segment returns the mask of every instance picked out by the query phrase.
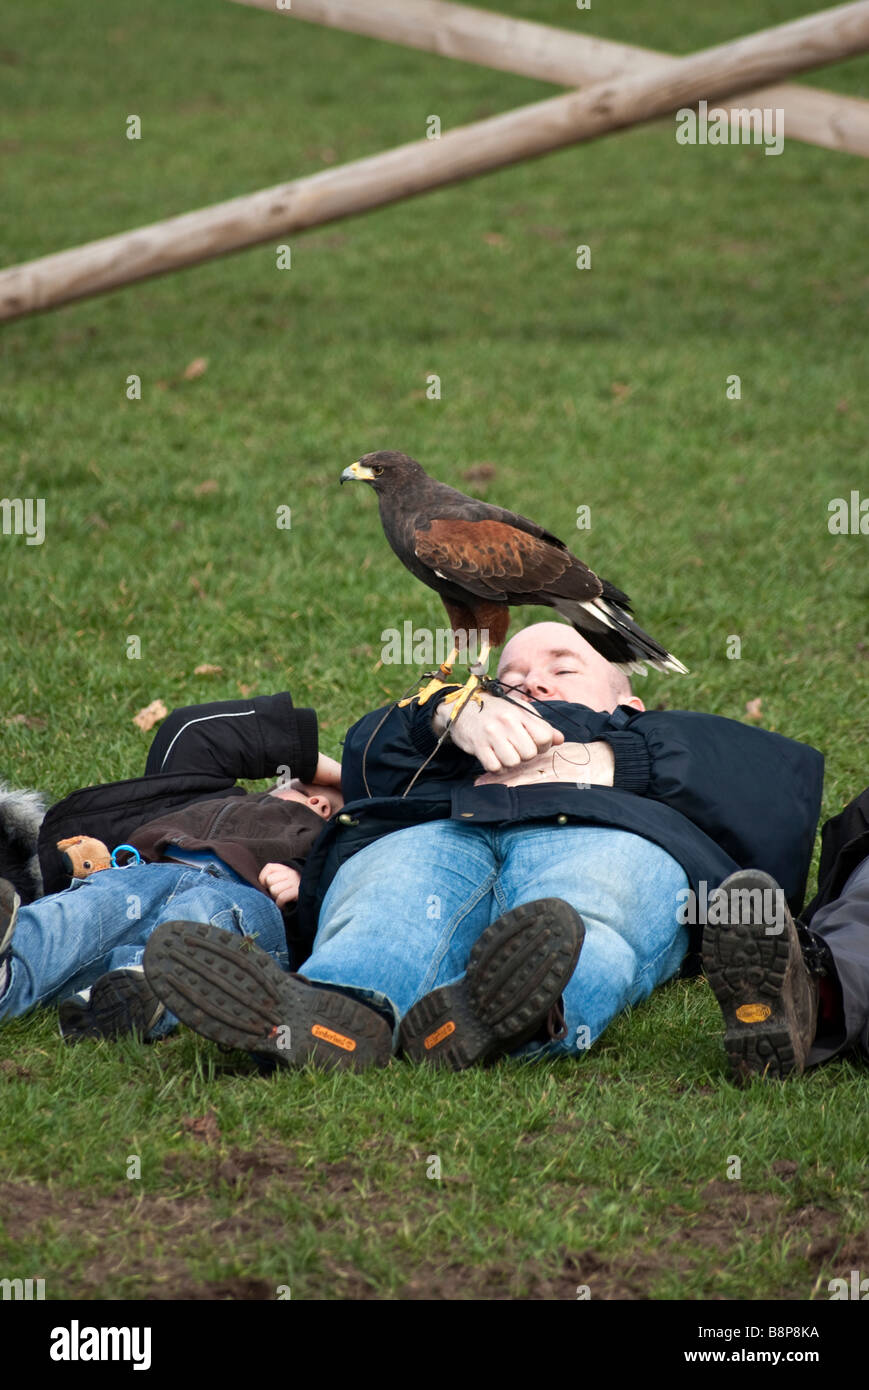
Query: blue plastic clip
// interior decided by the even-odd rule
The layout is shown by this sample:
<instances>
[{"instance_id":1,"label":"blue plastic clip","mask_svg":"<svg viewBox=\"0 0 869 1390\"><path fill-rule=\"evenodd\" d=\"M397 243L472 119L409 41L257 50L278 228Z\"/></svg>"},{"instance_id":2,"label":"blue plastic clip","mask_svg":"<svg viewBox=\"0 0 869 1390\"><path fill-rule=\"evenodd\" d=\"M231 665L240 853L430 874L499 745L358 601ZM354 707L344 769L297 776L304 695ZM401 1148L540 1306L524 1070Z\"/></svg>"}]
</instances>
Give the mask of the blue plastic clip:
<instances>
[{"instance_id":1,"label":"blue plastic clip","mask_svg":"<svg viewBox=\"0 0 869 1390\"><path fill-rule=\"evenodd\" d=\"M111 863L112 867L127 867L131 865L137 865L145 862L137 849L131 845L125 844L121 844L114 849L111 854ZM123 850L135 857L122 865L118 864L117 857Z\"/></svg>"}]
</instances>

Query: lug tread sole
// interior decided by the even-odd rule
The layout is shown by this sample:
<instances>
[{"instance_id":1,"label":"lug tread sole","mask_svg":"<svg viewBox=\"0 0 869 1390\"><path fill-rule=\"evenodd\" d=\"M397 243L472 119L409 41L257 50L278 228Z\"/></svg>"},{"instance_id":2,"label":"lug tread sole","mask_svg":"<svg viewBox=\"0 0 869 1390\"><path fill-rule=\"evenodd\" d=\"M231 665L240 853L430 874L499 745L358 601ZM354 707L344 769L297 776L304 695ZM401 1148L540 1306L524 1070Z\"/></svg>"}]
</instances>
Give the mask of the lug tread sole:
<instances>
[{"instance_id":1,"label":"lug tread sole","mask_svg":"<svg viewBox=\"0 0 869 1390\"><path fill-rule=\"evenodd\" d=\"M131 975L118 971L108 973L96 981L92 987L89 1001L83 1005L73 998L62 1001L57 1011L63 1038L69 1042L90 1038L114 1038L136 1032L143 1039L163 1012L162 1005L143 976L137 972Z\"/></svg>"},{"instance_id":2,"label":"lug tread sole","mask_svg":"<svg viewBox=\"0 0 869 1390\"><path fill-rule=\"evenodd\" d=\"M263 1055L286 1067L298 1066L309 1060L327 1067L356 1070L371 1064L385 1065L392 1053L392 1031L385 1019L350 996L314 986L290 976L248 938L235 936L208 924L177 922L162 924L149 939L145 955L146 974L157 995L181 1021L215 1043Z\"/></svg>"},{"instance_id":3,"label":"lug tread sole","mask_svg":"<svg viewBox=\"0 0 869 1390\"><path fill-rule=\"evenodd\" d=\"M703 970L722 1010L725 1026L724 1046L735 1080L743 1081L757 1075L780 1080L803 1069L804 1061L798 1040L800 1033L793 994L796 972L802 969L802 957L790 919L779 933L767 933L763 922L741 921L715 927L706 926L703 938ZM775 885L773 880L758 872L744 871L739 878L734 874L726 883L746 887ZM755 1003L768 1006L769 1016L755 1022L740 1019L736 1010Z\"/></svg>"},{"instance_id":4,"label":"lug tread sole","mask_svg":"<svg viewBox=\"0 0 869 1390\"><path fill-rule=\"evenodd\" d=\"M508 911L481 934L471 951L466 976L453 984L442 986L419 999L402 1021L399 1040L404 1054L414 1060L459 1070L518 1045L536 1031L572 976L577 964L584 928L578 913L560 899L542 899Z\"/></svg>"}]
</instances>

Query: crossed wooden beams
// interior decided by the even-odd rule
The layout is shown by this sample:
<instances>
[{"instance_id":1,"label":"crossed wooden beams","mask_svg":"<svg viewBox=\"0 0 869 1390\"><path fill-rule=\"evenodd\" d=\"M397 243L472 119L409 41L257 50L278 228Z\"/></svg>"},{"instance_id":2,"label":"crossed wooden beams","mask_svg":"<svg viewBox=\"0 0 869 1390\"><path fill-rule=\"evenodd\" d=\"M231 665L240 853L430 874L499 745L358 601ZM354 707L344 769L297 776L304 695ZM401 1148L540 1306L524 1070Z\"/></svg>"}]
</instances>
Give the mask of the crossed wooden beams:
<instances>
[{"instance_id":1,"label":"crossed wooden beams","mask_svg":"<svg viewBox=\"0 0 869 1390\"><path fill-rule=\"evenodd\" d=\"M660 72L673 61L670 55L502 15L445 0L379 0L374 4L359 0L290 0L291 8L276 11L281 14L362 35L573 88L588 82L608 82L634 74ZM792 84L739 94L739 106L784 109L787 138L869 157L869 101ZM277 0L234 0L240 4L275 13Z\"/></svg>"},{"instance_id":2,"label":"crossed wooden beams","mask_svg":"<svg viewBox=\"0 0 869 1390\"><path fill-rule=\"evenodd\" d=\"M787 135L855 153L869 154L869 104L801 87L767 87L782 79L869 51L869 0L858 0L678 59L576 35L437 0L290 0L291 8L278 8L278 0L237 0L279 14L316 21L554 81L571 83L591 79L592 85L447 132L439 140L423 140L319 173L0 271L0 319L12 319L106 291L381 206L664 116L704 100L711 104L738 95L740 106L782 107Z\"/></svg>"}]
</instances>

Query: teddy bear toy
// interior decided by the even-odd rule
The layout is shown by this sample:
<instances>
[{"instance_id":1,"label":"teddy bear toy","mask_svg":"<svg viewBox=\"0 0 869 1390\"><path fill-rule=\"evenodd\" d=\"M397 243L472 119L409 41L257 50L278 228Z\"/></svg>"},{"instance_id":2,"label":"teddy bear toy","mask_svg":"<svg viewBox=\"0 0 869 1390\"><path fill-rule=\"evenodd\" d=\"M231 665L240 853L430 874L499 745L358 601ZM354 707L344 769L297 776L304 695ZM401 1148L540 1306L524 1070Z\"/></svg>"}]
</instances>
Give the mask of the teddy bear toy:
<instances>
[{"instance_id":1,"label":"teddy bear toy","mask_svg":"<svg viewBox=\"0 0 869 1390\"><path fill-rule=\"evenodd\" d=\"M61 852L64 868L73 879L84 879L94 873L111 867L111 856L107 847L103 842L95 838L86 836L77 836L57 841L57 849Z\"/></svg>"}]
</instances>

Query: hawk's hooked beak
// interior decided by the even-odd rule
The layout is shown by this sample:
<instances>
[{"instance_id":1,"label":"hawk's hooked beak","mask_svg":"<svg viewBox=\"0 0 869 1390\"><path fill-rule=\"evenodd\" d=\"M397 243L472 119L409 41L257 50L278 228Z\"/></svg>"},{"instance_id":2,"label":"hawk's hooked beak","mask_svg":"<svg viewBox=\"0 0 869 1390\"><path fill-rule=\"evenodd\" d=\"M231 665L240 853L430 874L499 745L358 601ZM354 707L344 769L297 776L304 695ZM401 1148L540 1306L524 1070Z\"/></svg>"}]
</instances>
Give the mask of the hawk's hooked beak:
<instances>
[{"instance_id":1,"label":"hawk's hooked beak","mask_svg":"<svg viewBox=\"0 0 869 1390\"><path fill-rule=\"evenodd\" d=\"M367 467L356 461L343 471L340 478L340 483L357 480L366 481L372 481L375 475L371 468Z\"/></svg>"}]
</instances>

